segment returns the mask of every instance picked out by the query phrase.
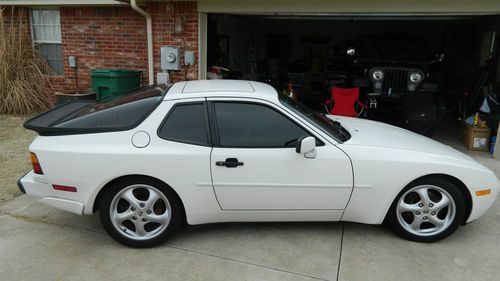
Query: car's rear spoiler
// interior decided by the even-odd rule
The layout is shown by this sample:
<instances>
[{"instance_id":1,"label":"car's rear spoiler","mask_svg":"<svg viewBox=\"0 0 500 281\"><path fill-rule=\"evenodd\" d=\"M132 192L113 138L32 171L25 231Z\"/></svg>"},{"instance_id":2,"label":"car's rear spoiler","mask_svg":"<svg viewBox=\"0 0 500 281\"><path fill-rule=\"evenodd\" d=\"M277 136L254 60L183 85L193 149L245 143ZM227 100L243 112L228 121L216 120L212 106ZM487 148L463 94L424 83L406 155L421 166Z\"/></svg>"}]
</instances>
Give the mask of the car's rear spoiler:
<instances>
[{"instance_id":1,"label":"car's rear spoiler","mask_svg":"<svg viewBox=\"0 0 500 281\"><path fill-rule=\"evenodd\" d=\"M24 128L35 131L41 135L58 135L65 134L78 133L76 129L68 128L54 127L54 125L61 123L72 118L83 109L97 103L94 101L72 101L67 103L60 105L48 111L42 113L31 118L24 122Z\"/></svg>"}]
</instances>

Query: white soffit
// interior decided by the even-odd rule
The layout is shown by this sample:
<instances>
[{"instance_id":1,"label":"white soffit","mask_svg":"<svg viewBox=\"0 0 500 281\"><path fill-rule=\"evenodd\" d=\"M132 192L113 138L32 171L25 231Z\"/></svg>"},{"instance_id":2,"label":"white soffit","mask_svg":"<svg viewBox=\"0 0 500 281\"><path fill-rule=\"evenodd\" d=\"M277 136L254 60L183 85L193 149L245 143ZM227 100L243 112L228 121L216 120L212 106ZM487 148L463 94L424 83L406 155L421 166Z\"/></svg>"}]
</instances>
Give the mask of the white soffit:
<instances>
[{"instance_id":1,"label":"white soffit","mask_svg":"<svg viewBox=\"0 0 500 281\"><path fill-rule=\"evenodd\" d=\"M229 13L252 14L319 14L360 15L358 14L373 15L469 15L477 15L496 14L500 13L500 0L418 0L420 1L411 0L301 0L198 0L198 11L205 13Z\"/></svg>"},{"instance_id":2,"label":"white soffit","mask_svg":"<svg viewBox=\"0 0 500 281\"><path fill-rule=\"evenodd\" d=\"M5 0L0 0L0 6L114 6L127 5L118 1L110 0L71 0L69 1L59 0Z\"/></svg>"}]
</instances>

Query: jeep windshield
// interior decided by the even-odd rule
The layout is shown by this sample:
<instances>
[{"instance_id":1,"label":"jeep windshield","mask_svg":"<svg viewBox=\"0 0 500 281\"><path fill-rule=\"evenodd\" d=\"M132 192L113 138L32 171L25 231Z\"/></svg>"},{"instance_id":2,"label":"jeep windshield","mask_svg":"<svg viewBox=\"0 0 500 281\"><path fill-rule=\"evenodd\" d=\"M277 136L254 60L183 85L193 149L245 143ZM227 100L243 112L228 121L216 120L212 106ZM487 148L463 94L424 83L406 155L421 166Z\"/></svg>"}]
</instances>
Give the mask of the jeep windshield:
<instances>
[{"instance_id":1,"label":"jeep windshield","mask_svg":"<svg viewBox=\"0 0 500 281\"><path fill-rule=\"evenodd\" d=\"M357 52L357 58L364 60L380 60L403 61L410 61L417 62L426 61L427 57L427 50L425 40L421 38L405 38L397 37L393 38L389 37L367 37L359 40L359 46Z\"/></svg>"}]
</instances>

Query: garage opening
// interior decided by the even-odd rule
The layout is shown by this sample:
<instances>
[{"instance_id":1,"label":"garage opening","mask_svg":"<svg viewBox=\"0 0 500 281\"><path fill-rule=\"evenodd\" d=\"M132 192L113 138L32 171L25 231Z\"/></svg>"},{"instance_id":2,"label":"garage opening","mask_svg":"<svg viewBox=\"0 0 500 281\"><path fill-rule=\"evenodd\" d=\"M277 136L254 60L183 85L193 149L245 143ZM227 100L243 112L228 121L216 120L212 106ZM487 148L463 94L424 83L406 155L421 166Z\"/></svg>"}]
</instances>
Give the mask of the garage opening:
<instances>
[{"instance_id":1,"label":"garage opening","mask_svg":"<svg viewBox=\"0 0 500 281\"><path fill-rule=\"evenodd\" d=\"M361 117L382 121L406 128L422 134L431 135L436 129L437 124L446 124L440 131L453 131L449 134L456 134L458 119L463 119L478 111L486 95L495 97L500 79L497 61L500 15L448 16L353 16L213 14L208 14L207 43L207 75L209 79L245 79L266 82L285 94L292 94L301 102L318 111L327 110L332 106L324 103L332 96L332 88L359 88L359 99L366 107L358 107L357 112L364 110ZM496 127L492 120L488 125Z\"/></svg>"}]
</instances>

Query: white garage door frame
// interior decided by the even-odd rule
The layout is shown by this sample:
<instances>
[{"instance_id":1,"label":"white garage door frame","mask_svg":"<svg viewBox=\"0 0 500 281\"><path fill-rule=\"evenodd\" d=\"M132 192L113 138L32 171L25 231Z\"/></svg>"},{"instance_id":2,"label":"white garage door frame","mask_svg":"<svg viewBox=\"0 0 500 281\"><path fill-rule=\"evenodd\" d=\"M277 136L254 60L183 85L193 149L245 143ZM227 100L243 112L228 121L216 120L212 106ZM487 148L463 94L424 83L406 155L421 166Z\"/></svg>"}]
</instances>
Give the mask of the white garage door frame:
<instances>
[{"instance_id":1,"label":"white garage door frame","mask_svg":"<svg viewBox=\"0 0 500 281\"><path fill-rule=\"evenodd\" d=\"M500 14L500 0L421 0L417 1L411 0L380 0L376 1L370 0L250 0L198 0L199 24L199 79L206 79L207 71L207 18L209 13L244 14L273 15L316 16L408 16L485 15Z\"/></svg>"}]
</instances>

